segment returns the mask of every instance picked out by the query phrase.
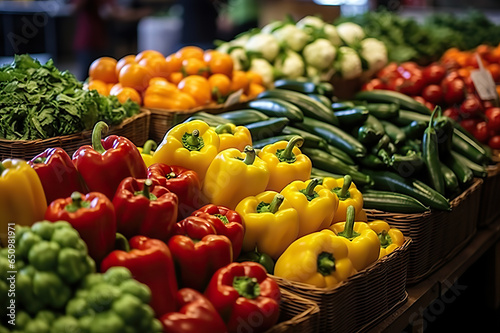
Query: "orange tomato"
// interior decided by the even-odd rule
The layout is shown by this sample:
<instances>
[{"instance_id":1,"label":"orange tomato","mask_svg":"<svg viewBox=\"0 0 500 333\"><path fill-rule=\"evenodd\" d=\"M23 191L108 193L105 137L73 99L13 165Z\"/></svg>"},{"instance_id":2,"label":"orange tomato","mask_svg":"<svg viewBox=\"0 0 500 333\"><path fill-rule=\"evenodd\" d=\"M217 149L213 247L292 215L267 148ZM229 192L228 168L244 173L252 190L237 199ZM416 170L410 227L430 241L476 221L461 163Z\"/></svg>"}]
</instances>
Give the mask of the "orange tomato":
<instances>
[{"instance_id":1,"label":"orange tomato","mask_svg":"<svg viewBox=\"0 0 500 333\"><path fill-rule=\"evenodd\" d=\"M185 75L183 76L196 75L202 75L206 77L208 77L208 68L206 62L197 58L187 58L182 61L182 67L181 72Z\"/></svg>"},{"instance_id":2,"label":"orange tomato","mask_svg":"<svg viewBox=\"0 0 500 333\"><path fill-rule=\"evenodd\" d=\"M123 57L118 60L116 65L115 70L117 78L118 78L120 70L127 64L136 63L135 58L137 56L130 54L132 55L127 55Z\"/></svg>"},{"instance_id":3,"label":"orange tomato","mask_svg":"<svg viewBox=\"0 0 500 333\"><path fill-rule=\"evenodd\" d=\"M496 63L491 63L493 64L489 64L486 68L491 74L495 82L500 82L500 64Z\"/></svg>"},{"instance_id":4,"label":"orange tomato","mask_svg":"<svg viewBox=\"0 0 500 333\"><path fill-rule=\"evenodd\" d=\"M152 77L149 82L149 86L154 85L166 85L171 84L166 78L162 77Z\"/></svg>"},{"instance_id":5,"label":"orange tomato","mask_svg":"<svg viewBox=\"0 0 500 333\"><path fill-rule=\"evenodd\" d=\"M203 60L204 55L204 51L202 48L195 46L185 46L181 48L175 53L176 56L182 60L190 58L196 58L200 60Z\"/></svg>"},{"instance_id":6,"label":"orange tomato","mask_svg":"<svg viewBox=\"0 0 500 333\"><path fill-rule=\"evenodd\" d=\"M123 87L116 95L118 99L122 104L126 102L129 99L141 105L142 101L141 95L140 95L138 91L132 88L128 87Z\"/></svg>"},{"instance_id":7,"label":"orange tomato","mask_svg":"<svg viewBox=\"0 0 500 333\"><path fill-rule=\"evenodd\" d=\"M180 81L184 78L184 76L182 72L173 72L169 75L168 80L168 81L176 85L178 85Z\"/></svg>"},{"instance_id":8,"label":"orange tomato","mask_svg":"<svg viewBox=\"0 0 500 333\"><path fill-rule=\"evenodd\" d=\"M211 74L224 74L230 77L233 71L234 63L232 58L227 54L215 50L205 51L204 60L206 63Z\"/></svg>"},{"instance_id":9,"label":"orange tomato","mask_svg":"<svg viewBox=\"0 0 500 333\"><path fill-rule=\"evenodd\" d=\"M150 57L148 58L144 58L138 62L139 64L148 68L151 73L151 75L159 77L168 77L169 71L168 65L166 59L163 57Z\"/></svg>"},{"instance_id":10,"label":"orange tomato","mask_svg":"<svg viewBox=\"0 0 500 333\"><path fill-rule=\"evenodd\" d=\"M90 91L91 90L97 90L97 91L100 95L107 96L109 95L109 89L107 83L101 80L97 79L91 79L88 83L87 89Z\"/></svg>"},{"instance_id":11,"label":"orange tomato","mask_svg":"<svg viewBox=\"0 0 500 333\"><path fill-rule=\"evenodd\" d=\"M110 89L109 94L112 95L116 95L122 88L123 90L123 86L119 83L117 83L113 85Z\"/></svg>"},{"instance_id":12,"label":"orange tomato","mask_svg":"<svg viewBox=\"0 0 500 333\"><path fill-rule=\"evenodd\" d=\"M496 88L497 93L500 97L500 85L497 85Z\"/></svg>"},{"instance_id":13,"label":"orange tomato","mask_svg":"<svg viewBox=\"0 0 500 333\"><path fill-rule=\"evenodd\" d=\"M209 84L213 99L219 103L230 93L231 85L231 80L226 75L222 74L212 74L208 79Z\"/></svg>"},{"instance_id":14,"label":"orange tomato","mask_svg":"<svg viewBox=\"0 0 500 333\"><path fill-rule=\"evenodd\" d=\"M182 67L182 61L183 59L179 57L175 54L170 54L170 55L166 57L167 67L167 69L169 73L176 72L180 72Z\"/></svg>"},{"instance_id":15,"label":"orange tomato","mask_svg":"<svg viewBox=\"0 0 500 333\"><path fill-rule=\"evenodd\" d=\"M211 92L210 85L207 79L202 76L196 75L191 75L186 77L179 82L178 87L181 91L188 94L192 96L196 102L198 106L207 105L211 100Z\"/></svg>"},{"instance_id":16,"label":"orange tomato","mask_svg":"<svg viewBox=\"0 0 500 333\"><path fill-rule=\"evenodd\" d=\"M462 67L464 68L459 68L457 71L458 75L462 77L463 78L468 78L470 75L470 67Z\"/></svg>"},{"instance_id":17,"label":"orange tomato","mask_svg":"<svg viewBox=\"0 0 500 333\"><path fill-rule=\"evenodd\" d=\"M266 90L264 86L260 84L251 82L249 85L249 87L247 93L247 97L250 99L256 98L260 93Z\"/></svg>"},{"instance_id":18,"label":"orange tomato","mask_svg":"<svg viewBox=\"0 0 500 333\"><path fill-rule=\"evenodd\" d=\"M248 90L249 80L245 72L237 70L236 70L232 72L232 77L231 92L234 92L243 89L244 92Z\"/></svg>"},{"instance_id":19,"label":"orange tomato","mask_svg":"<svg viewBox=\"0 0 500 333\"><path fill-rule=\"evenodd\" d=\"M178 92L169 97L158 94L146 94L144 97L144 106L150 108L154 108L172 110L185 110L190 109L196 106L195 100L188 93Z\"/></svg>"},{"instance_id":20,"label":"orange tomato","mask_svg":"<svg viewBox=\"0 0 500 333\"><path fill-rule=\"evenodd\" d=\"M448 48L450 49L446 50L442 56L442 59L455 59L456 57L460 52L458 48L452 47L454 48Z\"/></svg>"},{"instance_id":21,"label":"orange tomato","mask_svg":"<svg viewBox=\"0 0 500 333\"><path fill-rule=\"evenodd\" d=\"M100 80L106 83L117 83L117 76L115 71L117 60L113 58L109 57L100 57L92 62L89 68L89 78L94 79Z\"/></svg>"},{"instance_id":22,"label":"orange tomato","mask_svg":"<svg viewBox=\"0 0 500 333\"><path fill-rule=\"evenodd\" d=\"M249 80L249 83L254 83L258 84L263 85L263 80L261 75L253 71L247 71L245 72Z\"/></svg>"},{"instance_id":23,"label":"orange tomato","mask_svg":"<svg viewBox=\"0 0 500 333\"><path fill-rule=\"evenodd\" d=\"M124 87L130 87L135 89L140 92L144 91L148 86L150 78L151 80L152 75L148 68L144 66L135 63L124 65L124 67L120 70L118 81Z\"/></svg>"},{"instance_id":24,"label":"orange tomato","mask_svg":"<svg viewBox=\"0 0 500 333\"><path fill-rule=\"evenodd\" d=\"M170 97L175 95L179 93L180 91L177 86L171 83L169 83L165 85L151 85L145 90L144 95L144 96L151 95L160 95L166 97Z\"/></svg>"},{"instance_id":25,"label":"orange tomato","mask_svg":"<svg viewBox=\"0 0 500 333\"><path fill-rule=\"evenodd\" d=\"M163 54L160 52L155 50L149 49L150 50L145 50L138 53L135 57L135 60L138 64L141 60L149 58L153 58L157 57L164 58Z\"/></svg>"}]
</instances>

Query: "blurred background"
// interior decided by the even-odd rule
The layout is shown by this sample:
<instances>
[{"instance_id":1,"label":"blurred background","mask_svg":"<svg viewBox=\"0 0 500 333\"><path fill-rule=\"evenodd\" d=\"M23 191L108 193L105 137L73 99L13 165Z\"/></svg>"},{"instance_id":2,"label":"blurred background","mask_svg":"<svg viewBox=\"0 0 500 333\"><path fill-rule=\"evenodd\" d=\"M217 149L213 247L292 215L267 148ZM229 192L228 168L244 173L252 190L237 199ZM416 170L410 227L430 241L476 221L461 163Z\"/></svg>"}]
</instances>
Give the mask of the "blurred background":
<instances>
[{"instance_id":1,"label":"blurred background","mask_svg":"<svg viewBox=\"0 0 500 333\"><path fill-rule=\"evenodd\" d=\"M198 45L204 48L213 48L215 40L230 40L239 33L255 27L260 27L274 20L283 20L287 14L297 20L306 15L320 15L325 21L332 21L341 16L353 15L376 9L382 6L403 16L410 16L422 21L430 13L443 12L461 14L473 9L481 10L494 23L500 23L500 0L476 0L472 3L466 0L273 0L97 0L11 0L0 2L0 64L12 62L14 54L28 53L44 62L51 57L59 69L69 69L83 81L86 76L84 68L88 68L89 61L101 56L110 56L117 59L128 54L134 54L147 49L153 49L168 55L184 45Z\"/></svg>"}]
</instances>

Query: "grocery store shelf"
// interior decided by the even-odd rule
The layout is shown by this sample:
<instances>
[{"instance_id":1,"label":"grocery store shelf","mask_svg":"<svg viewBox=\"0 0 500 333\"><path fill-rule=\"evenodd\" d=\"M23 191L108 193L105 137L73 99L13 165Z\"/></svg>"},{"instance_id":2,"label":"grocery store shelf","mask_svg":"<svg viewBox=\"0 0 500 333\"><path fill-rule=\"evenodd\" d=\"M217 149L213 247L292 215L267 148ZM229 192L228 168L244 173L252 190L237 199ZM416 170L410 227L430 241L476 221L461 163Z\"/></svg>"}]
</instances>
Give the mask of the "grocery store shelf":
<instances>
[{"instance_id":1,"label":"grocery store shelf","mask_svg":"<svg viewBox=\"0 0 500 333\"><path fill-rule=\"evenodd\" d=\"M402 332L410 326L413 332L422 332L425 325L424 310L436 300L441 299L446 303L446 292L455 288L460 289L459 285L454 284L467 270L471 266L488 252L492 250L498 256L500 245L500 219L486 228L478 230L476 234L468 245L446 264L434 273L424 280L407 288L408 296L408 301L384 319L376 326L371 328L370 332ZM490 294L490 304L497 308L499 304L499 298L500 280L498 263L499 257L491 256L496 261L496 265L492 265L491 270L489 273L491 279Z\"/></svg>"}]
</instances>

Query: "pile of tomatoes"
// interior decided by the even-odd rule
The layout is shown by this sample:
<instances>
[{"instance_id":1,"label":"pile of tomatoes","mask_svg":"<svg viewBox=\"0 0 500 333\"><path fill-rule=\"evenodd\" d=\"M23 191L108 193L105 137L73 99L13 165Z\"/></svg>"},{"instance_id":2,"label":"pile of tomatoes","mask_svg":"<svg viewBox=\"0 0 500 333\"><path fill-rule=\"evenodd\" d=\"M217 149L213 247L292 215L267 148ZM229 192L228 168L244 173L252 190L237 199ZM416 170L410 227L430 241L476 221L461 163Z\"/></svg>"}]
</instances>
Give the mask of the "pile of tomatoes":
<instances>
[{"instance_id":1,"label":"pile of tomatoes","mask_svg":"<svg viewBox=\"0 0 500 333\"><path fill-rule=\"evenodd\" d=\"M185 110L207 105L223 103L231 93L241 91L240 101L253 98L266 89L259 74L249 71L245 72L234 70L233 61L229 55L213 50L204 50L196 46L186 46L167 56L155 50L146 50L134 55L128 55L118 60L110 57L101 57L94 60L89 69L89 75L86 85L87 89L94 89L103 95L116 95L122 103L128 99L132 100L145 107L170 110Z\"/></svg>"},{"instance_id":2,"label":"pile of tomatoes","mask_svg":"<svg viewBox=\"0 0 500 333\"><path fill-rule=\"evenodd\" d=\"M494 149L500 149L500 109L497 104L499 100L485 101L480 99L470 75L471 71L479 68L476 56L476 51L459 51L455 49L450 49L445 53L440 61L426 66L420 66L413 62L391 63L377 73L375 77L363 85L362 90L383 89L397 91L405 94L424 104L432 111L437 104L444 110L444 114L456 120L482 143L487 144ZM485 69L490 72L495 82L500 82L500 47L493 48L482 46L477 49ZM497 85L497 92L500 91L500 85Z\"/></svg>"}]
</instances>

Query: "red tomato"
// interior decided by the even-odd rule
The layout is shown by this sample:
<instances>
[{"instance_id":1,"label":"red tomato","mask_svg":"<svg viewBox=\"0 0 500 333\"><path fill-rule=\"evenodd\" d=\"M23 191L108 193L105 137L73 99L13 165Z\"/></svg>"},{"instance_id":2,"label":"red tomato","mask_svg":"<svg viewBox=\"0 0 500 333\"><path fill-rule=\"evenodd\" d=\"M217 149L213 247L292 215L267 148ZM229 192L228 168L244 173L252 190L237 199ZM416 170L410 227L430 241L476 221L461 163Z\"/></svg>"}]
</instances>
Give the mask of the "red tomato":
<instances>
[{"instance_id":1,"label":"red tomato","mask_svg":"<svg viewBox=\"0 0 500 333\"><path fill-rule=\"evenodd\" d=\"M500 135L496 135L494 136L493 136L489 139L488 144L492 149L500 149Z\"/></svg>"},{"instance_id":2,"label":"red tomato","mask_svg":"<svg viewBox=\"0 0 500 333\"><path fill-rule=\"evenodd\" d=\"M473 133L475 129L477 124L480 120L479 118L471 118L469 119L465 119L460 122L460 125L466 130L470 133Z\"/></svg>"},{"instance_id":3,"label":"red tomato","mask_svg":"<svg viewBox=\"0 0 500 333\"><path fill-rule=\"evenodd\" d=\"M488 124L488 129L495 131L500 131L500 108L498 107L493 107L486 109L485 114L487 118Z\"/></svg>"},{"instance_id":4,"label":"red tomato","mask_svg":"<svg viewBox=\"0 0 500 333\"><path fill-rule=\"evenodd\" d=\"M456 121L458 121L460 118L460 113L458 109L459 108L453 107L449 107L443 111L443 115L453 119Z\"/></svg>"},{"instance_id":5,"label":"red tomato","mask_svg":"<svg viewBox=\"0 0 500 333\"><path fill-rule=\"evenodd\" d=\"M472 133L477 140L483 143L485 143L488 141L489 137L489 132L487 127L487 123L485 121L481 121L477 123L475 128L473 132Z\"/></svg>"},{"instance_id":6,"label":"red tomato","mask_svg":"<svg viewBox=\"0 0 500 333\"><path fill-rule=\"evenodd\" d=\"M436 84L431 84L427 86L422 90L422 97L426 100L432 103L437 104L442 104L443 100L443 92L441 86Z\"/></svg>"},{"instance_id":7,"label":"red tomato","mask_svg":"<svg viewBox=\"0 0 500 333\"><path fill-rule=\"evenodd\" d=\"M465 83L461 78L457 78L449 80L446 77L441 84L443 90L445 102L449 105L457 104L462 102L465 98Z\"/></svg>"},{"instance_id":8,"label":"red tomato","mask_svg":"<svg viewBox=\"0 0 500 333\"><path fill-rule=\"evenodd\" d=\"M437 64L431 64L423 69L422 72L424 79L425 80L427 84L439 84L444 78L446 74L446 69L444 66Z\"/></svg>"},{"instance_id":9,"label":"red tomato","mask_svg":"<svg viewBox=\"0 0 500 333\"><path fill-rule=\"evenodd\" d=\"M472 117L476 116L482 112L482 106L481 102L478 97L472 94L469 94L462 102L460 106L460 111L463 116L469 118L467 117Z\"/></svg>"},{"instance_id":10,"label":"red tomato","mask_svg":"<svg viewBox=\"0 0 500 333\"><path fill-rule=\"evenodd\" d=\"M398 89L401 93L403 93L407 95L419 95L424 87L425 86L425 82L422 76L417 74L413 74L401 84Z\"/></svg>"},{"instance_id":11,"label":"red tomato","mask_svg":"<svg viewBox=\"0 0 500 333\"><path fill-rule=\"evenodd\" d=\"M382 89L386 89L386 86L381 79L377 78L375 78L366 83L362 86L361 90L367 90Z\"/></svg>"},{"instance_id":12,"label":"red tomato","mask_svg":"<svg viewBox=\"0 0 500 333\"><path fill-rule=\"evenodd\" d=\"M391 62L376 74L377 78L385 80L390 80L390 79L395 77L399 77L400 75L397 71L398 66L396 62Z\"/></svg>"}]
</instances>

